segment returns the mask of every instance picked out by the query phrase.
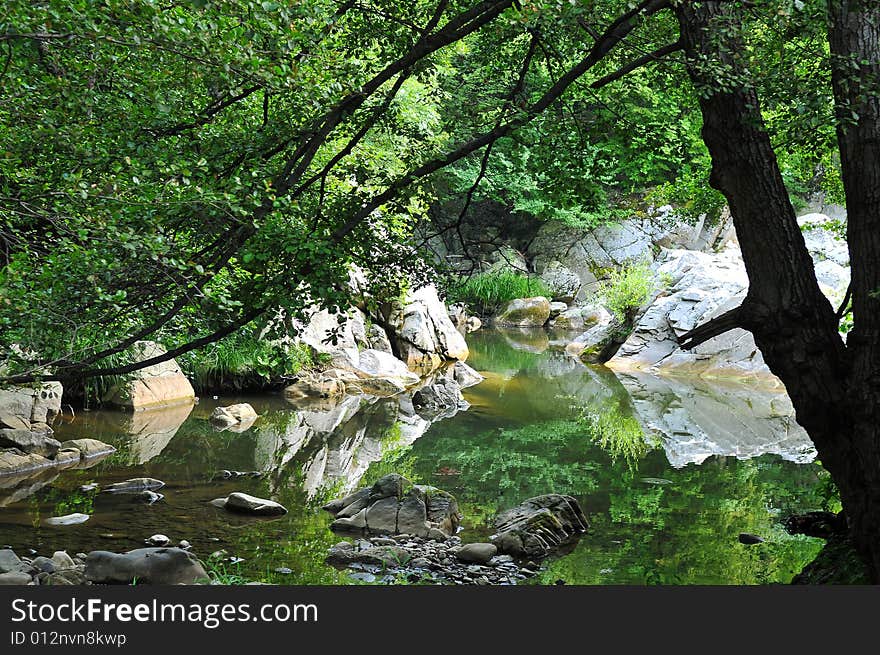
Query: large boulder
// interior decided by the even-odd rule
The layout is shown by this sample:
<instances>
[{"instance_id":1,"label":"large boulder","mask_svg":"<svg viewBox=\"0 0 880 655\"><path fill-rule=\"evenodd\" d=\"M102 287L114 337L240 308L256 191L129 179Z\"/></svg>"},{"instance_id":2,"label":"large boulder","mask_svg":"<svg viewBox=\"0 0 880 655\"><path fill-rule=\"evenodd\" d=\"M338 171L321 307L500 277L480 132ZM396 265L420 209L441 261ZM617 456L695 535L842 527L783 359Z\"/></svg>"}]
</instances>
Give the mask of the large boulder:
<instances>
[{"instance_id":1,"label":"large boulder","mask_svg":"<svg viewBox=\"0 0 880 655\"><path fill-rule=\"evenodd\" d=\"M103 400L107 403L127 410L134 411L194 403L195 391L174 359L167 361L149 366L124 376L122 381L112 387ZM163 346L153 341L138 341L131 347L131 361L136 362L144 361L163 355L167 352Z\"/></svg>"},{"instance_id":2,"label":"large boulder","mask_svg":"<svg viewBox=\"0 0 880 655\"><path fill-rule=\"evenodd\" d=\"M547 323L550 317L551 311L550 301L541 295L535 297L514 299L505 304L493 318L493 323L499 327L541 327Z\"/></svg>"},{"instance_id":3,"label":"large boulder","mask_svg":"<svg viewBox=\"0 0 880 655\"><path fill-rule=\"evenodd\" d=\"M420 416L428 420L435 421L442 417L453 415L459 411L467 409L470 405L462 396L461 387L454 378L440 376L413 393L412 400L413 405Z\"/></svg>"},{"instance_id":4,"label":"large boulder","mask_svg":"<svg viewBox=\"0 0 880 655\"><path fill-rule=\"evenodd\" d=\"M431 284L407 293L403 303L392 310L389 315L388 324L394 327L391 338L400 357L410 369L426 374L438 368L447 360L465 360L469 353L464 337L456 328L449 316L448 310L438 296L436 288Z\"/></svg>"},{"instance_id":5,"label":"large boulder","mask_svg":"<svg viewBox=\"0 0 880 655\"><path fill-rule=\"evenodd\" d=\"M39 455L48 458L54 457L59 447L59 442L52 438L53 431L50 424L60 412L63 388L60 383L50 382L34 387L12 387L0 390L0 448L12 448L27 454Z\"/></svg>"},{"instance_id":6,"label":"large boulder","mask_svg":"<svg viewBox=\"0 0 880 655\"><path fill-rule=\"evenodd\" d=\"M123 554L119 554L106 551L93 551L86 556L85 575L87 580L96 584L134 584L170 585L207 583L210 577L194 554L179 548L158 548L153 547L133 550Z\"/></svg>"},{"instance_id":7,"label":"large boulder","mask_svg":"<svg viewBox=\"0 0 880 655\"><path fill-rule=\"evenodd\" d=\"M331 502L323 507L336 518L329 528L337 533L367 536L405 534L438 539L443 539L456 533L461 518L456 501L451 494L430 486L416 485L401 475L390 474L381 478L371 487L366 487L343 498Z\"/></svg>"},{"instance_id":8,"label":"large boulder","mask_svg":"<svg viewBox=\"0 0 880 655\"><path fill-rule=\"evenodd\" d=\"M588 528L588 522L576 500L570 496L555 494L548 494L528 499L518 506L500 513L495 519L495 533L489 538L500 552L516 557L534 559L548 556L557 549L578 539Z\"/></svg>"},{"instance_id":9,"label":"large boulder","mask_svg":"<svg viewBox=\"0 0 880 655\"><path fill-rule=\"evenodd\" d=\"M552 293L552 299L558 301L569 303L573 302L577 296L581 286L581 280L576 273L556 260L552 260L545 265L540 278Z\"/></svg>"}]
</instances>

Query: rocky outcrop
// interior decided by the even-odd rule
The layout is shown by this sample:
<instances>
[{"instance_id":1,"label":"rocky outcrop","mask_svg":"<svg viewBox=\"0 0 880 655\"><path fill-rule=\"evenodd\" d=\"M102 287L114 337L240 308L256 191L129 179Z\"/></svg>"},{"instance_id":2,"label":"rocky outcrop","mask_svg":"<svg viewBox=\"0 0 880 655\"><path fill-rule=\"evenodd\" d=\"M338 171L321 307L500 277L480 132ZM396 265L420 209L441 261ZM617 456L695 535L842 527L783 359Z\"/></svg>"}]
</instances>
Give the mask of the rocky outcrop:
<instances>
[{"instance_id":1,"label":"rocky outcrop","mask_svg":"<svg viewBox=\"0 0 880 655\"><path fill-rule=\"evenodd\" d=\"M448 360L465 360L468 355L468 348L464 338L453 323L444 304L439 299L436 288L431 284L407 293L402 304L392 309L387 319L388 326L392 326L390 337L397 356L411 369L425 375L435 370Z\"/></svg>"},{"instance_id":2,"label":"rocky outcrop","mask_svg":"<svg viewBox=\"0 0 880 655\"><path fill-rule=\"evenodd\" d=\"M748 279L739 248L734 243L720 253L704 253L688 250L665 250L655 262L654 269L659 282L665 286L639 318L632 333L607 365L617 370L647 370L661 374L685 374L711 378L746 379L770 386L780 386L778 379L769 371L750 333L741 329L734 329L707 341L688 351L678 348L678 338L692 329L738 306L748 291ZM848 257L845 243L835 237L829 217L811 214L799 218L807 246L811 254L821 287L831 301L839 303L849 282Z\"/></svg>"},{"instance_id":3,"label":"rocky outcrop","mask_svg":"<svg viewBox=\"0 0 880 655\"><path fill-rule=\"evenodd\" d=\"M74 468L89 468L117 450L113 446L91 439L81 439L59 443L54 439L43 437L43 443L53 443L50 457L39 453L47 451L25 452L17 448L0 449L0 488L13 489L10 496L0 500L0 506L29 495L44 485L54 477L52 470L57 471Z\"/></svg>"},{"instance_id":4,"label":"rocky outcrop","mask_svg":"<svg viewBox=\"0 0 880 655\"><path fill-rule=\"evenodd\" d=\"M554 330L559 330L584 331L598 325L606 325L610 323L612 318L609 312L599 304L591 303L591 304L569 308L562 312L550 322L550 327Z\"/></svg>"},{"instance_id":5,"label":"rocky outcrop","mask_svg":"<svg viewBox=\"0 0 880 655\"><path fill-rule=\"evenodd\" d=\"M495 532L489 539L503 553L519 558L544 558L556 550L577 540L588 528L588 522L576 500L572 497L558 494L548 494L528 499L519 506L505 511L498 515L495 521Z\"/></svg>"},{"instance_id":6,"label":"rocky outcrop","mask_svg":"<svg viewBox=\"0 0 880 655\"><path fill-rule=\"evenodd\" d=\"M676 218L671 207L666 206L656 209L649 217L628 219L616 224L601 225L591 230L571 227L556 221L546 222L529 245L527 255L534 271L543 277L547 269L551 269L550 278L555 279L555 270L566 269L577 277L580 284L575 296L576 301L588 300L597 290L600 282L610 271L638 261L653 260L656 251L662 248L690 248L700 250L711 250L726 238L729 231L729 215L724 215L721 220L713 223L702 219L693 225Z\"/></svg>"},{"instance_id":7,"label":"rocky outcrop","mask_svg":"<svg viewBox=\"0 0 880 655\"><path fill-rule=\"evenodd\" d=\"M416 485L402 476L395 474L390 474L381 478L371 487L365 487L350 495L327 504L323 507L336 518L329 528L338 533L371 536L405 534L438 539L444 539L455 534L461 518L455 498L446 492L430 486Z\"/></svg>"},{"instance_id":8,"label":"rocky outcrop","mask_svg":"<svg viewBox=\"0 0 880 655\"><path fill-rule=\"evenodd\" d=\"M85 575L87 580L95 584L133 584L170 585L207 583L210 577L194 554L179 548L158 548L152 547L133 550L123 554L119 554L107 551L94 551L88 554L85 563Z\"/></svg>"},{"instance_id":9,"label":"rocky outcrop","mask_svg":"<svg viewBox=\"0 0 880 655\"><path fill-rule=\"evenodd\" d=\"M274 501L260 498L241 492L234 492L223 498L214 499L210 504L234 513L247 514L257 516L278 516L286 514L288 510L282 505Z\"/></svg>"},{"instance_id":10,"label":"rocky outcrop","mask_svg":"<svg viewBox=\"0 0 880 655\"><path fill-rule=\"evenodd\" d=\"M137 411L177 405L193 404L195 397L194 389L174 359L129 373L104 396L104 402L129 411ZM130 350L131 362L141 362L165 354L167 350L158 343L150 341L137 341Z\"/></svg>"},{"instance_id":11,"label":"rocky outcrop","mask_svg":"<svg viewBox=\"0 0 880 655\"><path fill-rule=\"evenodd\" d=\"M548 322L551 312L550 302L547 298L540 296L535 297L515 299L505 304L493 318L493 324L499 327L542 327Z\"/></svg>"},{"instance_id":12,"label":"rocky outcrop","mask_svg":"<svg viewBox=\"0 0 880 655\"><path fill-rule=\"evenodd\" d=\"M573 271L556 260L551 260L544 266L539 278L548 288L552 293L552 300L570 303L574 301L577 296L582 284L580 277Z\"/></svg>"},{"instance_id":13,"label":"rocky outcrop","mask_svg":"<svg viewBox=\"0 0 880 655\"><path fill-rule=\"evenodd\" d=\"M5 463L0 463L0 473L17 470L10 465L17 452L49 459L54 458L60 447L60 443L52 437L53 431L50 425L61 409L62 385L56 382L49 382L33 388L27 387L12 387L0 390L0 449L12 449L16 451L5 458ZM29 464L22 462L21 465L24 469Z\"/></svg>"}]
</instances>

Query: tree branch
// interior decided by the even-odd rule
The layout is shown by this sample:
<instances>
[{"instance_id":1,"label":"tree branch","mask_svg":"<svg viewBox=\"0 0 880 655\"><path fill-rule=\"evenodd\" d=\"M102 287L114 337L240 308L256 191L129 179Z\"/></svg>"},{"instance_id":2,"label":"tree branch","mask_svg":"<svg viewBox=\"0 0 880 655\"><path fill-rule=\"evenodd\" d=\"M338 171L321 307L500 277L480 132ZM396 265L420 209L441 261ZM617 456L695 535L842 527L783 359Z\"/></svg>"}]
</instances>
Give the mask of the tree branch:
<instances>
[{"instance_id":1,"label":"tree branch","mask_svg":"<svg viewBox=\"0 0 880 655\"><path fill-rule=\"evenodd\" d=\"M602 87L623 77L629 73L647 64L661 60L664 56L683 49L683 45L680 40L674 43L666 45L636 59L613 72L595 81L590 85L594 90Z\"/></svg>"},{"instance_id":2,"label":"tree branch","mask_svg":"<svg viewBox=\"0 0 880 655\"><path fill-rule=\"evenodd\" d=\"M730 330L743 327L743 319L745 312L742 305L709 321L678 337L678 346L685 350L689 350L705 342Z\"/></svg>"}]
</instances>

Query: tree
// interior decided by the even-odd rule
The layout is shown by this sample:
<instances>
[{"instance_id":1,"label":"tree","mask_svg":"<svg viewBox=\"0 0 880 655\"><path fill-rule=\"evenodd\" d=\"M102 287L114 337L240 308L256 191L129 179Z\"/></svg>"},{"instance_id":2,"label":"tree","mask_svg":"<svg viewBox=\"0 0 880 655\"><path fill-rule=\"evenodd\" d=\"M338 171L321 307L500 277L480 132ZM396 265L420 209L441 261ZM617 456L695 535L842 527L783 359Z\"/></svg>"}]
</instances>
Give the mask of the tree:
<instances>
[{"instance_id":1,"label":"tree","mask_svg":"<svg viewBox=\"0 0 880 655\"><path fill-rule=\"evenodd\" d=\"M877 91L880 80L880 5L862 0L833 0L828 7L828 24L842 169L848 212L847 231L853 277L850 290L854 327L845 345L837 330L843 308L836 312L819 290L812 263L796 221L761 114L759 98L739 55L740 8L719 2L683 3L676 8L684 41L689 75L698 89L704 121L703 136L712 157L711 184L726 196L736 228L751 286L742 305L683 336L682 345L689 348L737 326L751 331L770 369L783 381L796 409L797 418L816 445L821 460L838 486L854 543L875 581L880 581L880 405L880 336L877 292L880 288L880 140L880 102Z\"/></svg>"}]
</instances>

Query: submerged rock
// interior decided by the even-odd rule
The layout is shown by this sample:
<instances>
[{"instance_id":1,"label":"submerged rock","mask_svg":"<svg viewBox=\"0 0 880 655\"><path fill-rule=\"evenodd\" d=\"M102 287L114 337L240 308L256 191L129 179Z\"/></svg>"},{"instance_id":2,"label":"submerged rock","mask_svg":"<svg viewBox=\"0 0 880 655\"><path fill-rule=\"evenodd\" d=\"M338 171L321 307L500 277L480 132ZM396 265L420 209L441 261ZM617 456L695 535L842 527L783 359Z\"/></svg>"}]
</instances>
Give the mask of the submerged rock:
<instances>
[{"instance_id":1,"label":"submerged rock","mask_svg":"<svg viewBox=\"0 0 880 655\"><path fill-rule=\"evenodd\" d=\"M51 526L64 526L75 525L83 523L90 519L90 515L79 513L74 513L67 515L47 518L44 524Z\"/></svg>"},{"instance_id":2,"label":"submerged rock","mask_svg":"<svg viewBox=\"0 0 880 655\"><path fill-rule=\"evenodd\" d=\"M250 427L258 417L258 415L252 406L246 402L225 407L218 407L214 409L209 419L212 424L224 428L230 428L233 426L240 425Z\"/></svg>"},{"instance_id":3,"label":"submerged rock","mask_svg":"<svg viewBox=\"0 0 880 655\"><path fill-rule=\"evenodd\" d=\"M116 452L115 447L95 439L84 438L65 441L61 445L61 449L68 450L78 450L82 460L90 460L94 458L103 457Z\"/></svg>"},{"instance_id":4,"label":"submerged rock","mask_svg":"<svg viewBox=\"0 0 880 655\"><path fill-rule=\"evenodd\" d=\"M561 546L568 544L577 539L588 529L588 522L576 500L570 496L555 494L549 494L528 499L520 505L499 514L495 521L495 533L489 538L502 553L522 558L537 558L546 557Z\"/></svg>"},{"instance_id":5,"label":"submerged rock","mask_svg":"<svg viewBox=\"0 0 880 655\"><path fill-rule=\"evenodd\" d=\"M145 478L135 478L116 483L110 484L102 490L107 492L118 493L139 493L143 491L152 491L164 487L166 483L157 479L143 477Z\"/></svg>"},{"instance_id":6,"label":"submerged rock","mask_svg":"<svg viewBox=\"0 0 880 655\"><path fill-rule=\"evenodd\" d=\"M169 585L205 583L209 580L209 576L199 561L191 552L177 548L152 547L133 550L123 554L119 554L106 551L94 551L88 554L85 565L85 577L91 582L98 584L131 584L135 581L139 584Z\"/></svg>"}]
</instances>

